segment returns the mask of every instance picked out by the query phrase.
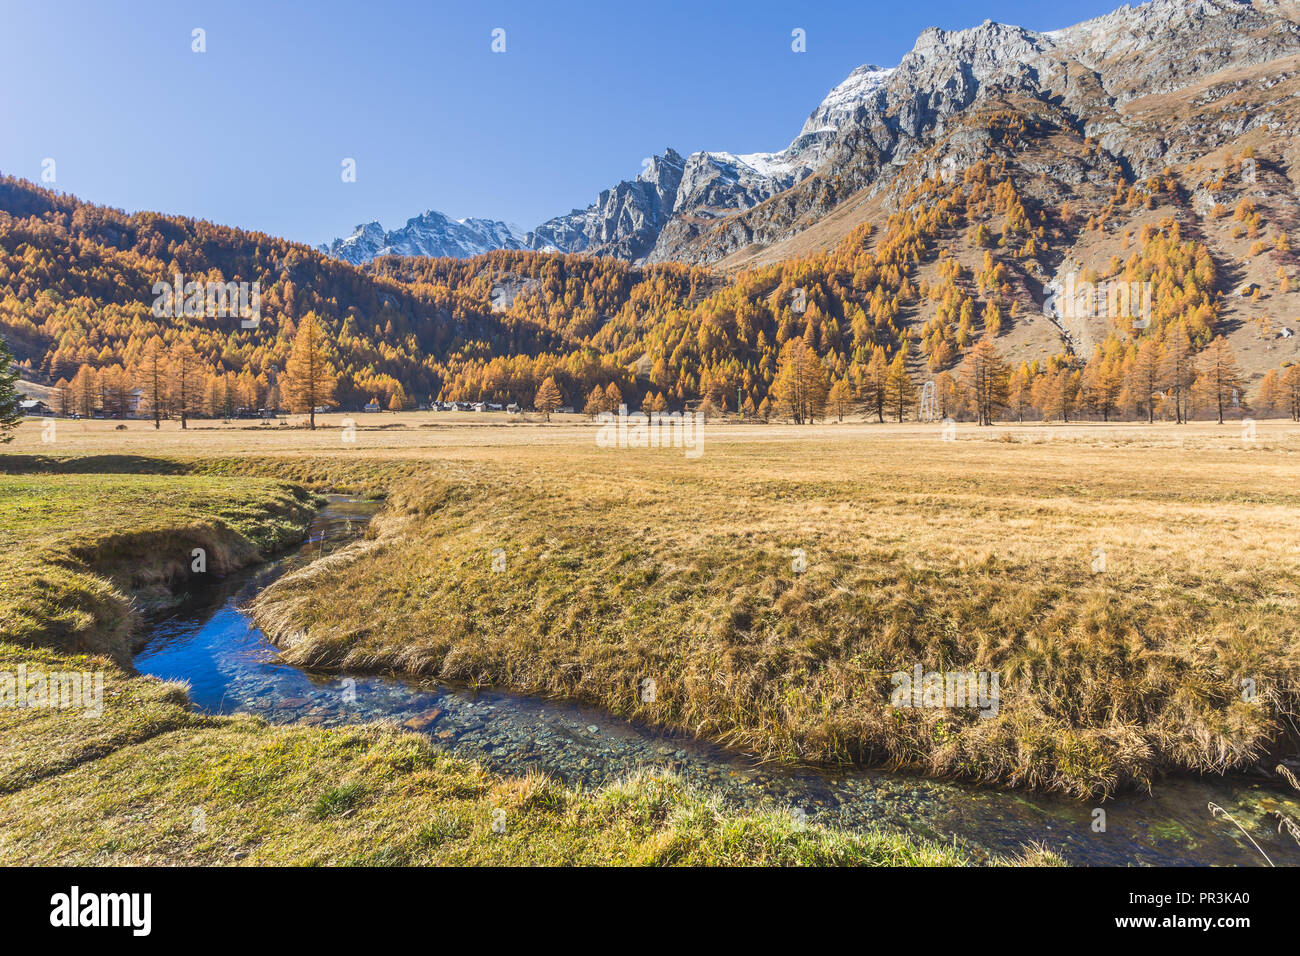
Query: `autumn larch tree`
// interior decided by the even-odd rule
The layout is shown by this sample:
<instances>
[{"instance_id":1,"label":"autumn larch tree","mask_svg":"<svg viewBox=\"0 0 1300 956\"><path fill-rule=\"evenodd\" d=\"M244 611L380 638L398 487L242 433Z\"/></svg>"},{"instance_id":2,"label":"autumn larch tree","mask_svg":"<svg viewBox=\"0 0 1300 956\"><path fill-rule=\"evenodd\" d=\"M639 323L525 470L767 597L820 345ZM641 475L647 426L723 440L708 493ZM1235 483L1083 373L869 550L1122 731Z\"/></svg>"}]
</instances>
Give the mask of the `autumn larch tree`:
<instances>
[{"instance_id":1,"label":"autumn larch tree","mask_svg":"<svg viewBox=\"0 0 1300 956\"><path fill-rule=\"evenodd\" d=\"M1078 390L1077 375L1068 368L1062 368L1054 373L1048 372L1038 377L1033 389L1034 403L1040 410L1045 421L1057 419L1068 424L1070 414L1075 407Z\"/></svg>"},{"instance_id":2,"label":"autumn larch tree","mask_svg":"<svg viewBox=\"0 0 1300 956\"><path fill-rule=\"evenodd\" d=\"M955 378L947 372L942 372L934 378L938 415L940 419L947 419L955 414L959 401L959 384Z\"/></svg>"},{"instance_id":3,"label":"autumn larch tree","mask_svg":"<svg viewBox=\"0 0 1300 956\"><path fill-rule=\"evenodd\" d=\"M92 417L94 412L98 387L94 370L90 366L82 364L72 381L71 388L73 398L74 410L84 418L88 419Z\"/></svg>"},{"instance_id":4,"label":"autumn larch tree","mask_svg":"<svg viewBox=\"0 0 1300 956\"><path fill-rule=\"evenodd\" d=\"M314 431L316 407L334 404L337 375L330 361L328 336L317 315L309 311L301 320L296 333L293 346L283 374L280 379L282 397L287 400L292 410L298 412L306 411L309 415L309 427Z\"/></svg>"},{"instance_id":5,"label":"autumn larch tree","mask_svg":"<svg viewBox=\"0 0 1300 956\"><path fill-rule=\"evenodd\" d=\"M867 365L863 385L862 398L865 406L876 414L879 422L883 423L886 400L886 392L889 373L888 365L883 348L876 347Z\"/></svg>"},{"instance_id":6,"label":"autumn larch tree","mask_svg":"<svg viewBox=\"0 0 1300 956\"><path fill-rule=\"evenodd\" d=\"M587 399L583 411L590 419L594 420L597 415L604 411L605 397L604 391L597 385L592 388Z\"/></svg>"},{"instance_id":7,"label":"autumn larch tree","mask_svg":"<svg viewBox=\"0 0 1300 956\"><path fill-rule=\"evenodd\" d=\"M888 404L895 414L899 423L903 422L906 413L916 402L916 387L906 368L906 356L904 350L900 350L895 356L889 367L886 389Z\"/></svg>"},{"instance_id":8,"label":"autumn larch tree","mask_svg":"<svg viewBox=\"0 0 1300 956\"><path fill-rule=\"evenodd\" d=\"M166 400L168 376L167 356L163 341L157 336L153 336L148 341L134 371L136 386L141 389L143 401L150 408L156 430L160 427L160 423ZM75 387L72 391L75 399Z\"/></svg>"},{"instance_id":9,"label":"autumn larch tree","mask_svg":"<svg viewBox=\"0 0 1300 956\"><path fill-rule=\"evenodd\" d=\"M1195 354L1185 327L1181 321L1171 327L1166 337L1163 373L1164 382L1173 397L1177 424L1187 423L1192 386L1195 380Z\"/></svg>"},{"instance_id":10,"label":"autumn larch tree","mask_svg":"<svg viewBox=\"0 0 1300 956\"><path fill-rule=\"evenodd\" d=\"M1225 406L1240 401L1240 394L1243 384L1233 349L1224 337L1218 335L1209 344L1199 358L1196 391L1201 404L1216 410L1219 424L1223 424Z\"/></svg>"},{"instance_id":11,"label":"autumn larch tree","mask_svg":"<svg viewBox=\"0 0 1300 956\"><path fill-rule=\"evenodd\" d=\"M1032 408L1032 375L1027 365L1023 362L1020 367L1010 376L1008 394L1008 408L1015 416L1017 421L1023 422L1026 410Z\"/></svg>"},{"instance_id":12,"label":"autumn larch tree","mask_svg":"<svg viewBox=\"0 0 1300 956\"><path fill-rule=\"evenodd\" d=\"M1108 355L1099 347L1084 368L1082 384L1087 404L1094 410L1102 415L1104 421L1109 421L1110 415L1116 410L1123 387L1123 377L1113 355Z\"/></svg>"},{"instance_id":13,"label":"autumn larch tree","mask_svg":"<svg viewBox=\"0 0 1300 956\"><path fill-rule=\"evenodd\" d=\"M847 381L839 378L831 387L828 396L828 403L833 413L837 416L837 420L842 422L845 412L849 409L852 397L850 388Z\"/></svg>"},{"instance_id":14,"label":"autumn larch tree","mask_svg":"<svg viewBox=\"0 0 1300 956\"><path fill-rule=\"evenodd\" d=\"M964 361L961 372L963 384L975 408L978 424L982 426L992 425L996 411L1006 407L1008 400L1010 371L990 338L985 338L975 345Z\"/></svg>"},{"instance_id":15,"label":"autumn larch tree","mask_svg":"<svg viewBox=\"0 0 1300 956\"><path fill-rule=\"evenodd\" d=\"M22 399L15 386L19 376L16 368L11 369L14 359L4 338L0 335L0 444L7 443L13 439L13 431L22 420L20 403Z\"/></svg>"},{"instance_id":16,"label":"autumn larch tree","mask_svg":"<svg viewBox=\"0 0 1300 956\"><path fill-rule=\"evenodd\" d=\"M829 388L828 375L824 364L813 349L801 338L788 339L781 350L777 373L772 389L779 403L797 424L811 423L815 417L824 413Z\"/></svg>"},{"instance_id":17,"label":"autumn larch tree","mask_svg":"<svg viewBox=\"0 0 1300 956\"><path fill-rule=\"evenodd\" d=\"M179 415L182 429L187 428L188 419L197 409L204 384L204 372L200 365L200 360L192 345L186 340L178 340L171 349L169 359L170 383L170 394L172 407Z\"/></svg>"},{"instance_id":18,"label":"autumn larch tree","mask_svg":"<svg viewBox=\"0 0 1300 956\"><path fill-rule=\"evenodd\" d=\"M1283 403L1283 390L1280 377L1277 370L1269 370L1262 380L1258 390L1255 402L1256 409L1262 417L1266 417L1276 412Z\"/></svg>"},{"instance_id":19,"label":"autumn larch tree","mask_svg":"<svg viewBox=\"0 0 1300 956\"><path fill-rule=\"evenodd\" d=\"M559 388L552 377L547 377L538 388L534 400L534 406L536 410L544 414L549 423L551 413L561 405L562 398Z\"/></svg>"},{"instance_id":20,"label":"autumn larch tree","mask_svg":"<svg viewBox=\"0 0 1300 956\"><path fill-rule=\"evenodd\" d=\"M1151 336L1142 341L1138 348L1129 372L1129 390L1147 414L1149 423L1154 422L1155 395L1161 386L1163 361L1158 341Z\"/></svg>"},{"instance_id":21,"label":"autumn larch tree","mask_svg":"<svg viewBox=\"0 0 1300 956\"><path fill-rule=\"evenodd\" d=\"M54 387L54 399L56 412L61 416L69 416L72 412L72 405L71 384L64 378L59 378Z\"/></svg>"},{"instance_id":22,"label":"autumn larch tree","mask_svg":"<svg viewBox=\"0 0 1300 956\"><path fill-rule=\"evenodd\" d=\"M1293 421L1300 421L1300 365L1292 365L1284 371L1281 381L1282 392Z\"/></svg>"}]
</instances>

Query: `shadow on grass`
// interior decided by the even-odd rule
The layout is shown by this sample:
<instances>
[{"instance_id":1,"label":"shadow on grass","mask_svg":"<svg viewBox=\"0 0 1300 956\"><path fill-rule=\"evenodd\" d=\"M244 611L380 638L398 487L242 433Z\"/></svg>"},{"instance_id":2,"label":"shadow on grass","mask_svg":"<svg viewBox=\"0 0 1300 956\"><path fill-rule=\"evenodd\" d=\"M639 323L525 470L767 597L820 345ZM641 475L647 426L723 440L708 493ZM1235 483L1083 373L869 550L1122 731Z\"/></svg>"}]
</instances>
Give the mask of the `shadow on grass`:
<instances>
[{"instance_id":1,"label":"shadow on grass","mask_svg":"<svg viewBox=\"0 0 1300 956\"><path fill-rule=\"evenodd\" d=\"M0 474L81 474L88 473L111 474L143 474L176 475L193 473L192 465L174 460L137 455L101 455L58 457L40 455L0 454Z\"/></svg>"}]
</instances>

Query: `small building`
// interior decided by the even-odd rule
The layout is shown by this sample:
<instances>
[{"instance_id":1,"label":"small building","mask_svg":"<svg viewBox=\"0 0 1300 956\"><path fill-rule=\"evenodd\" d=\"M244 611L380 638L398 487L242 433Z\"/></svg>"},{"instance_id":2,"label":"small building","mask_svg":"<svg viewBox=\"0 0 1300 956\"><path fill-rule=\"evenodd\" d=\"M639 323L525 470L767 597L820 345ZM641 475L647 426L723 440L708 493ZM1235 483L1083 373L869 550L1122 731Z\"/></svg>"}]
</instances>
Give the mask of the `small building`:
<instances>
[{"instance_id":1,"label":"small building","mask_svg":"<svg viewBox=\"0 0 1300 956\"><path fill-rule=\"evenodd\" d=\"M478 403L473 403L470 407L472 411L477 412L483 412L487 410L487 406L481 402L476 402Z\"/></svg>"},{"instance_id":2,"label":"small building","mask_svg":"<svg viewBox=\"0 0 1300 956\"><path fill-rule=\"evenodd\" d=\"M517 403L511 403L505 407L508 414L519 414L521 411L521 406Z\"/></svg>"},{"instance_id":3,"label":"small building","mask_svg":"<svg viewBox=\"0 0 1300 956\"><path fill-rule=\"evenodd\" d=\"M381 411L381 407L377 400L378 399L372 398L364 407L364 411L377 413Z\"/></svg>"},{"instance_id":4,"label":"small building","mask_svg":"<svg viewBox=\"0 0 1300 956\"><path fill-rule=\"evenodd\" d=\"M23 415L43 417L47 417L51 415L53 410L43 401L33 399L20 401L19 406L20 411Z\"/></svg>"},{"instance_id":5,"label":"small building","mask_svg":"<svg viewBox=\"0 0 1300 956\"><path fill-rule=\"evenodd\" d=\"M574 414L574 408L570 406L563 406L556 409L556 412L560 414Z\"/></svg>"}]
</instances>

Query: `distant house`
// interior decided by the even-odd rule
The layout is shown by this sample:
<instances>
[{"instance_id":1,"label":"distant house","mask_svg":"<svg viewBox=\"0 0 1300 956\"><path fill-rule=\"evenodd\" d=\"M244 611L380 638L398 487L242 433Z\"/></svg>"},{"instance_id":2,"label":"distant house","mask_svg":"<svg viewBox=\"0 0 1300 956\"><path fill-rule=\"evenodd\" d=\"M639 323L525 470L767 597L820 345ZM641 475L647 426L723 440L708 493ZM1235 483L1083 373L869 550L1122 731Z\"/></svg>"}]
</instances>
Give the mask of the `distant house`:
<instances>
[{"instance_id":1,"label":"distant house","mask_svg":"<svg viewBox=\"0 0 1300 956\"><path fill-rule=\"evenodd\" d=\"M20 410L23 415L46 417L52 414L52 409L41 400L24 400L19 403Z\"/></svg>"},{"instance_id":2,"label":"distant house","mask_svg":"<svg viewBox=\"0 0 1300 956\"><path fill-rule=\"evenodd\" d=\"M490 411L499 411L503 410L503 406L498 403L488 403L486 408Z\"/></svg>"},{"instance_id":3,"label":"distant house","mask_svg":"<svg viewBox=\"0 0 1300 956\"><path fill-rule=\"evenodd\" d=\"M381 411L381 407L377 400L378 399L372 398L364 407L364 412L374 412L376 413Z\"/></svg>"},{"instance_id":4,"label":"distant house","mask_svg":"<svg viewBox=\"0 0 1300 956\"><path fill-rule=\"evenodd\" d=\"M506 406L506 411L510 414L520 414L521 408L518 403L511 403Z\"/></svg>"},{"instance_id":5,"label":"distant house","mask_svg":"<svg viewBox=\"0 0 1300 956\"><path fill-rule=\"evenodd\" d=\"M560 414L574 414L574 408L570 406L563 406L556 409L556 412Z\"/></svg>"},{"instance_id":6,"label":"distant house","mask_svg":"<svg viewBox=\"0 0 1300 956\"><path fill-rule=\"evenodd\" d=\"M487 410L487 406L481 402L476 402L478 403L474 403L469 407L475 412L483 412Z\"/></svg>"}]
</instances>

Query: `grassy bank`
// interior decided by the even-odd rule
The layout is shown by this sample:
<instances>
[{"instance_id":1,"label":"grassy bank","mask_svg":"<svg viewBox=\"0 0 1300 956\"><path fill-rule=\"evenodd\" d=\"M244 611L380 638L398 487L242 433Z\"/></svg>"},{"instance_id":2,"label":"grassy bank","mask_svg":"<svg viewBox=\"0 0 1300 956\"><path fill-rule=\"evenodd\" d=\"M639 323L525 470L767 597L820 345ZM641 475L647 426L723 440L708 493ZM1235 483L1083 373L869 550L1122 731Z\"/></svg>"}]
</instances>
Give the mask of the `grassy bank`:
<instances>
[{"instance_id":1,"label":"grassy bank","mask_svg":"<svg viewBox=\"0 0 1300 956\"><path fill-rule=\"evenodd\" d=\"M577 792L540 777L506 778L436 751L425 738L380 725L337 730L275 726L247 717L206 717L190 711L184 687L133 674L123 660L140 607L163 603L167 585L188 573L192 547L206 548L209 573L228 571L296 540L311 510L310 496L300 488L270 479L167 474L91 474L92 463L67 460L57 473L20 474L10 466L0 481L0 673L99 672L105 683L102 715L90 718L78 709L0 707L0 864L573 864L966 865L972 858L962 849L891 832L848 834L798 822L787 813L732 813L672 778L645 774L597 792ZM1022 862L1056 862L1031 850Z\"/></svg>"},{"instance_id":2,"label":"grassy bank","mask_svg":"<svg viewBox=\"0 0 1300 956\"><path fill-rule=\"evenodd\" d=\"M313 496L297 486L262 479L80 473L76 474L0 474L0 641L109 655L122 664L130 660L130 637L142 613L168 605L174 585L199 575L223 575L300 541L314 508Z\"/></svg>"},{"instance_id":3,"label":"grassy bank","mask_svg":"<svg viewBox=\"0 0 1300 956\"><path fill-rule=\"evenodd\" d=\"M184 708L184 690L110 669L106 681L110 702L101 721L53 712L37 716L0 709L0 759L17 767L0 779L0 865L232 864L453 865L577 864L902 865L967 865L972 860L962 849L893 833L847 834L797 822L789 813L731 813L670 777L641 776L596 792L575 792L541 777L505 778L436 751L423 737L377 726L333 730L271 726L252 718L203 718ZM69 669L95 665L93 661L44 657L43 662Z\"/></svg>"},{"instance_id":4,"label":"grassy bank","mask_svg":"<svg viewBox=\"0 0 1300 956\"><path fill-rule=\"evenodd\" d=\"M1095 430L1078 441L1052 441L1050 431L943 442L931 434L882 432L857 443L825 428L804 441L735 439L713 445L699 461L668 451L601 451L590 443L459 450L427 463L424 476L396 482L376 539L278 582L257 601L256 618L294 660L308 665L429 674L593 701L622 715L733 743L770 758L866 762L1095 796L1151 782L1164 771L1224 772L1249 765L1285 740L1300 686L1300 578L1293 545L1300 535L1294 435L1251 446L1224 437L1194 447L1129 429L1118 442ZM999 711L891 707L892 673L925 670L999 673Z\"/></svg>"}]
</instances>

